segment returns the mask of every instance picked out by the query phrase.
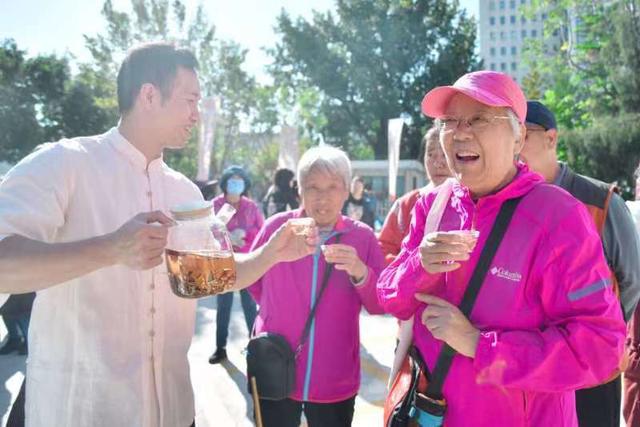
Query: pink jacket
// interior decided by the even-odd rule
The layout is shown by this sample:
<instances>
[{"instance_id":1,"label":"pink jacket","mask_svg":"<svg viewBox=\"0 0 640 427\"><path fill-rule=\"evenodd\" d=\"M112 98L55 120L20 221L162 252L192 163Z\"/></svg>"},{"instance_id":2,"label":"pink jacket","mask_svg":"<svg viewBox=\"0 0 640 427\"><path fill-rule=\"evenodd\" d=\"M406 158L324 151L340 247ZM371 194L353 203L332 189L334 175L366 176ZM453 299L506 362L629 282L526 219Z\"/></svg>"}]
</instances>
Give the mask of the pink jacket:
<instances>
[{"instance_id":1,"label":"pink jacket","mask_svg":"<svg viewBox=\"0 0 640 427\"><path fill-rule=\"evenodd\" d=\"M466 189L456 185L440 225L441 230L470 229L473 216L480 238L471 258L456 271L445 274L429 275L421 266L418 247L423 235L425 220L437 190L431 192L417 202L409 236L396 260L382 272L378 284L378 296L385 310L402 319L419 318L426 305L413 298L416 292L430 293L458 305L502 203L507 199L525 195L519 205L480 291L470 320L482 332L474 359L456 355L442 390L448 405L444 426L451 427L577 426L574 390L595 385L607 379L618 366L625 337L625 326L617 299L612 290L610 275L603 253L601 242L587 211L581 203L556 186L544 184L541 177L520 164L518 175L507 187L474 203ZM414 323L414 342L432 371L443 342L435 339L420 321Z\"/></svg>"},{"instance_id":2,"label":"pink jacket","mask_svg":"<svg viewBox=\"0 0 640 427\"><path fill-rule=\"evenodd\" d=\"M257 234L264 222L264 218L260 209L254 201L244 196L241 196L237 211L227 224L227 228L230 232L239 228L245 230L245 245L239 248L234 247L234 251L240 253L244 253L248 252ZM219 210L226 202L224 194L222 194L213 199L214 212L218 212Z\"/></svg>"},{"instance_id":3,"label":"pink jacket","mask_svg":"<svg viewBox=\"0 0 640 427\"><path fill-rule=\"evenodd\" d=\"M376 282L384 264L382 252L373 232L367 225L342 215L327 242L335 244L336 234L340 233L340 243L354 246L360 258L368 267L368 274L364 283L356 287L351 282L346 272L334 269L316 312L316 316L307 341L298 357L296 365L296 386L290 398L300 401L323 402L335 402L344 400L357 394L360 381L359 316L362 305L372 314L383 313L376 296ZM248 289L260 307L255 323L255 333L266 331L284 335L294 351L298 344L311 306L320 288L326 264L319 248L315 255L308 256L294 262L279 263L272 268L257 282ZM267 220L254 242L254 247L260 247L289 218L303 216L303 211L299 209L276 214Z\"/></svg>"}]
</instances>

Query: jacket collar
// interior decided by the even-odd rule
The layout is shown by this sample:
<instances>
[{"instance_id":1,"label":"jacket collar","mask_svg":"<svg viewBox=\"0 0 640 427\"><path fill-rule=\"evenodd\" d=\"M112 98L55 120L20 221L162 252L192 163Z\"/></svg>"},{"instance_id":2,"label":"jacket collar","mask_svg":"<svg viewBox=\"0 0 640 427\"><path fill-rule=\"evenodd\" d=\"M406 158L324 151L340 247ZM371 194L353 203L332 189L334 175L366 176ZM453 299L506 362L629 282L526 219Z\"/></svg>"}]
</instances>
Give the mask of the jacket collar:
<instances>
[{"instance_id":1,"label":"jacket collar","mask_svg":"<svg viewBox=\"0 0 640 427\"><path fill-rule=\"evenodd\" d=\"M522 162L516 163L517 171L516 175L511 182L497 192L481 197L477 202L488 203L495 203L500 204L509 199L520 197L528 193L534 187L539 184L544 183L544 179L538 174L530 171L527 165ZM453 195L458 198L471 198L468 188L456 181L453 188Z\"/></svg>"},{"instance_id":2,"label":"jacket collar","mask_svg":"<svg viewBox=\"0 0 640 427\"><path fill-rule=\"evenodd\" d=\"M148 163L146 157L120 133L116 126L105 133L105 137L113 147L131 163L134 167L139 168L146 172L148 170L149 172L160 169L164 166L164 163L162 155L158 158Z\"/></svg>"}]
</instances>

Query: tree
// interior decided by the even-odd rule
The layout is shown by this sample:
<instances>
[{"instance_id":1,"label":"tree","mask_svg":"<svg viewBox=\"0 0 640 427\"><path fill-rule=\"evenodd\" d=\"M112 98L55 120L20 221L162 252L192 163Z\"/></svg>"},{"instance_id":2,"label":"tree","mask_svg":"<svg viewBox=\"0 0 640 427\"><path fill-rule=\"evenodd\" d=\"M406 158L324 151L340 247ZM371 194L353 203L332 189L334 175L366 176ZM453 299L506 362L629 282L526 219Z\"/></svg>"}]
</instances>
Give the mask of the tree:
<instances>
[{"instance_id":1,"label":"tree","mask_svg":"<svg viewBox=\"0 0 640 427\"><path fill-rule=\"evenodd\" d=\"M0 159L14 163L26 155L35 147L43 142L59 139L61 133L61 125L62 105L60 101L64 95L66 84L70 77L67 60L50 55L27 58L24 51L19 50L15 41L9 39L0 43L0 128L4 130L0 135Z\"/></svg>"},{"instance_id":2,"label":"tree","mask_svg":"<svg viewBox=\"0 0 640 427\"><path fill-rule=\"evenodd\" d=\"M29 153L38 145L44 142L57 140L61 138L101 133L114 123L116 115L113 106L108 103L100 103L100 87L104 85L103 81L90 76L90 72L86 70L75 77L71 76L67 57L60 58L53 55L41 55L31 58L27 58L24 51L20 50L13 40L5 40L0 45L0 128L4 129L0 137L0 159L14 163Z\"/></svg>"},{"instance_id":3,"label":"tree","mask_svg":"<svg viewBox=\"0 0 640 427\"><path fill-rule=\"evenodd\" d=\"M580 172L607 181L618 182L626 195L630 195L630 180L636 167L640 150L640 135L637 124L640 117L640 77L637 72L640 67L640 0L619 0L605 1L583 0L535 0L529 13L547 13L545 36L559 35L561 43L559 49L551 54L542 43L530 43L527 54L532 72L528 83L545 92L541 100L555 113L560 129L559 148L571 166Z\"/></svg>"},{"instance_id":4,"label":"tree","mask_svg":"<svg viewBox=\"0 0 640 427\"><path fill-rule=\"evenodd\" d=\"M560 133L560 141L567 149L568 160L576 171L601 179L607 182L617 182L626 197L632 197L634 185L633 171L637 168L640 157L640 113L624 113L616 116L596 117L588 128L572 130Z\"/></svg>"},{"instance_id":5,"label":"tree","mask_svg":"<svg viewBox=\"0 0 640 427\"><path fill-rule=\"evenodd\" d=\"M81 135L92 135L104 133L117 122L118 114L116 101L112 96L115 82L103 79L92 70L82 65L80 73L69 83L61 101L62 105L62 115L61 119L63 136L70 137Z\"/></svg>"},{"instance_id":6,"label":"tree","mask_svg":"<svg viewBox=\"0 0 640 427\"><path fill-rule=\"evenodd\" d=\"M241 123L248 122L254 110L253 98L257 88L255 80L242 69L247 51L234 42L216 39L215 28L209 21L202 5L198 6L191 22L186 21L186 7L182 1L175 0L170 4L168 0L131 0L132 14L115 10L111 0L106 0L103 5L102 13L107 22L107 33L84 37L94 61L86 66L103 81L115 81L117 67L130 47L141 42L159 40L170 41L189 48L197 55L203 97L216 96L222 98L221 115L215 138L212 159L212 175L216 175L229 163L244 160L248 162L251 157L240 159L232 154L239 140ZM189 176L194 177L196 172L197 150L195 146L195 134L185 150L166 152L165 160L172 166ZM112 87L111 98L115 100L115 87Z\"/></svg>"},{"instance_id":7,"label":"tree","mask_svg":"<svg viewBox=\"0 0 640 427\"><path fill-rule=\"evenodd\" d=\"M547 13L548 18L545 22L545 35L549 37L557 33L562 41L559 50L552 55L540 44L530 44L527 56L533 72L542 76L541 85L545 91L543 101L553 108L564 126L570 128L585 128L598 116L623 112L640 112L640 77L637 72L640 67L640 0L595 1L591 0L534 0L530 13Z\"/></svg>"},{"instance_id":8,"label":"tree","mask_svg":"<svg viewBox=\"0 0 640 427\"><path fill-rule=\"evenodd\" d=\"M403 146L403 156L418 157L419 143L426 121L420 111L420 102L426 91L438 85L450 84L463 74L477 68L479 64L474 52L476 27L474 21L459 9L458 1L434 0L338 0L335 13L314 13L311 22L300 18L294 22L284 10L279 17L276 28L282 40L270 52L275 61L270 71L277 85L286 92L283 99L289 108L297 108L304 127L312 134L321 135L326 142L343 146L352 152L368 145L376 158L387 158L387 123L389 119L402 116L407 118L410 123ZM310 99L314 102L302 108L301 101ZM313 112L310 118L304 118L304 112Z\"/></svg>"},{"instance_id":9,"label":"tree","mask_svg":"<svg viewBox=\"0 0 640 427\"><path fill-rule=\"evenodd\" d=\"M24 72L25 62L24 51L19 50L13 40L5 40L0 47L0 130L0 159L11 162L15 162L27 153L41 141L43 132L38 123L35 114L34 102L24 81Z\"/></svg>"}]
</instances>

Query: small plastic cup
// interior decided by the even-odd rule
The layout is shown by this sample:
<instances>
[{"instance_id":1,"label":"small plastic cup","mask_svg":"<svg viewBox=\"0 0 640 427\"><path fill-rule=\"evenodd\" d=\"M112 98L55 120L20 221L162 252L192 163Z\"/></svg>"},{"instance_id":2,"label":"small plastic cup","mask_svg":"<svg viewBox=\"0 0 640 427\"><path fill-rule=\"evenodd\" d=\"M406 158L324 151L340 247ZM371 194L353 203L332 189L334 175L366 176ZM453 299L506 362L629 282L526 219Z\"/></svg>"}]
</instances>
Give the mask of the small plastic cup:
<instances>
[{"instance_id":1,"label":"small plastic cup","mask_svg":"<svg viewBox=\"0 0 640 427\"><path fill-rule=\"evenodd\" d=\"M477 243L479 236L479 231L475 230L451 230L446 233L453 235L458 236L458 241L466 245L469 253L473 251Z\"/></svg>"},{"instance_id":2,"label":"small plastic cup","mask_svg":"<svg viewBox=\"0 0 640 427\"><path fill-rule=\"evenodd\" d=\"M306 217L304 218L296 218L289 220L293 227L294 234L302 236L310 236L312 228L315 226L315 222L313 218Z\"/></svg>"},{"instance_id":3,"label":"small plastic cup","mask_svg":"<svg viewBox=\"0 0 640 427\"><path fill-rule=\"evenodd\" d=\"M331 255L333 252L332 245L322 244L324 245L320 245L320 248L324 256Z\"/></svg>"}]
</instances>

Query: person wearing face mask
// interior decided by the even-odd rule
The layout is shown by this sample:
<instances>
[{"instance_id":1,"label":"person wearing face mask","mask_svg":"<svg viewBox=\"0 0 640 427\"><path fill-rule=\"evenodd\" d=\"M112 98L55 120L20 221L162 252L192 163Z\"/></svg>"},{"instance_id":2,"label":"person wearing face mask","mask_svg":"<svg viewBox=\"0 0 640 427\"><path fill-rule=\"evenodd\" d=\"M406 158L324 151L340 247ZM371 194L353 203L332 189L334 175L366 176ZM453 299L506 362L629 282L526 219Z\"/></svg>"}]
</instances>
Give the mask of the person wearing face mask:
<instances>
[{"instance_id":1,"label":"person wearing face mask","mask_svg":"<svg viewBox=\"0 0 640 427\"><path fill-rule=\"evenodd\" d=\"M264 222L264 218L258 205L246 196L251 185L251 181L246 171L241 166L231 166L223 171L219 184L223 193L213 200L213 208L217 213L226 202L235 208L236 212L227 224L234 252L239 253L245 253L249 251L254 239ZM226 348L230 318L233 301L233 292L217 295L216 332L216 349L209 359L209 364L217 364L227 359ZM250 333L256 316L256 305L249 292L241 289L240 294L242 306L248 330Z\"/></svg>"},{"instance_id":2,"label":"person wearing face mask","mask_svg":"<svg viewBox=\"0 0 640 427\"><path fill-rule=\"evenodd\" d=\"M363 222L372 228L374 228L375 216L375 211L373 201L369 196L365 190L365 184L362 178L356 175L352 180L351 184L349 197L345 203L342 210L342 214L346 215L355 220Z\"/></svg>"}]
</instances>

